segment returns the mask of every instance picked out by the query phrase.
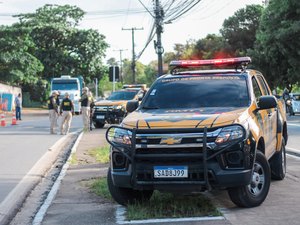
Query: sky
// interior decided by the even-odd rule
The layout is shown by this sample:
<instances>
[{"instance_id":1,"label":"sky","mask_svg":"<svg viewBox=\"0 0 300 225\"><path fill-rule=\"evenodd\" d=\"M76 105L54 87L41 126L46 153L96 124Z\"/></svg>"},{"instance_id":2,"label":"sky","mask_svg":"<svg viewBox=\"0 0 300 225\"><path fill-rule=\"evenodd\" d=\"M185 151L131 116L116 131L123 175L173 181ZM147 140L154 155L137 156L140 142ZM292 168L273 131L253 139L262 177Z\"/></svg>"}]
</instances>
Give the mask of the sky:
<instances>
[{"instance_id":1,"label":"sky","mask_svg":"<svg viewBox=\"0 0 300 225\"><path fill-rule=\"evenodd\" d=\"M85 29L93 29L97 30L106 37L106 41L110 46L106 53L106 60L113 57L118 61L126 58L132 60L132 28L137 28L134 33L135 53L137 56L144 48L148 39L154 19L150 13L145 10L145 6L149 10L154 9L153 0L0 0L0 25L9 25L18 21L10 15L22 13L33 13L38 8L46 4L75 5L84 10L86 14L80 24L80 28ZM202 0L188 12L169 24L163 24L164 31L162 34L162 45L165 52L173 51L174 45L178 43L183 45L189 40L198 40L205 37L208 34L218 34L225 19L231 16L239 9L251 4L262 4L262 0ZM151 60L157 60L157 56L155 52L153 41L152 40L138 60L144 64L148 64ZM173 0L160 0L163 5ZM175 2L179 2L184 0L175 0ZM155 35L153 40L157 40Z\"/></svg>"}]
</instances>

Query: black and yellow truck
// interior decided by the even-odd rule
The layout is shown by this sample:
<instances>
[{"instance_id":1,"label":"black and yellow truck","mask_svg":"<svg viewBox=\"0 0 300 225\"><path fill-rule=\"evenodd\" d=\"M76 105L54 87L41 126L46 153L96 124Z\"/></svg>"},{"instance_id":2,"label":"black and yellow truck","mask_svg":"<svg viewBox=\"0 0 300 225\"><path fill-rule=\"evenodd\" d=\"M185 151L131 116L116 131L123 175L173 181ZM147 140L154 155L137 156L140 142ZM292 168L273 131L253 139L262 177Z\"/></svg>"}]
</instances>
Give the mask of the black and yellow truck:
<instances>
[{"instance_id":1,"label":"black and yellow truck","mask_svg":"<svg viewBox=\"0 0 300 225\"><path fill-rule=\"evenodd\" d=\"M281 101L275 98L262 74L257 70L247 69L247 65L252 60L248 57L222 59L171 61L172 70L170 74L159 77L149 90L141 104L137 101L129 101L126 106L129 113L119 126L112 126L107 130L106 137L111 146L110 166L108 173L108 184L111 195L119 203L125 205L131 202L149 199L154 190L176 192L193 192L217 189L226 189L231 199L238 207L254 207L260 205L268 195L271 179L282 180L286 173L286 159L285 148L288 137L285 109Z\"/></svg>"},{"instance_id":2,"label":"black and yellow truck","mask_svg":"<svg viewBox=\"0 0 300 225\"><path fill-rule=\"evenodd\" d=\"M106 123L111 124L119 124L127 114L126 107L127 102L130 100L139 100L139 98L140 88L125 88L127 89L123 89L112 92L108 98L95 102L95 105L93 111L92 121L96 129L97 128L103 128Z\"/></svg>"}]
</instances>

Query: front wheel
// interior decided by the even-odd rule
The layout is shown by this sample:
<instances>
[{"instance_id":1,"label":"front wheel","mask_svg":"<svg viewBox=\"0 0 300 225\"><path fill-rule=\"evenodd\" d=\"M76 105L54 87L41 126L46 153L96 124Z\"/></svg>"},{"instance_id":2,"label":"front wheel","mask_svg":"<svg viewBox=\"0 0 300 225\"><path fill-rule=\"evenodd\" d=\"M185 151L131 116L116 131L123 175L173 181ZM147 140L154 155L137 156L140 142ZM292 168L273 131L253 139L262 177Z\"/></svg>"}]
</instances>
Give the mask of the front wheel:
<instances>
[{"instance_id":1,"label":"front wheel","mask_svg":"<svg viewBox=\"0 0 300 225\"><path fill-rule=\"evenodd\" d=\"M153 190L145 190L139 191L141 190L136 190L129 188L124 188L115 186L113 183L111 172L111 170L109 167L107 177L108 188L113 199L118 203L125 206L136 202L148 201L151 197L153 193Z\"/></svg>"},{"instance_id":2,"label":"front wheel","mask_svg":"<svg viewBox=\"0 0 300 225\"><path fill-rule=\"evenodd\" d=\"M269 163L264 155L261 151L257 151L253 169L252 174L252 179L250 184L248 185L228 189L228 193L233 203L240 207L255 207L260 205L264 201L268 194L271 180L270 169Z\"/></svg>"},{"instance_id":3,"label":"front wheel","mask_svg":"<svg viewBox=\"0 0 300 225\"><path fill-rule=\"evenodd\" d=\"M271 175L272 179L277 180L283 180L285 176L286 172L286 153L285 144L285 140L283 139L282 141L281 150L273 155L270 161L271 169Z\"/></svg>"}]
</instances>

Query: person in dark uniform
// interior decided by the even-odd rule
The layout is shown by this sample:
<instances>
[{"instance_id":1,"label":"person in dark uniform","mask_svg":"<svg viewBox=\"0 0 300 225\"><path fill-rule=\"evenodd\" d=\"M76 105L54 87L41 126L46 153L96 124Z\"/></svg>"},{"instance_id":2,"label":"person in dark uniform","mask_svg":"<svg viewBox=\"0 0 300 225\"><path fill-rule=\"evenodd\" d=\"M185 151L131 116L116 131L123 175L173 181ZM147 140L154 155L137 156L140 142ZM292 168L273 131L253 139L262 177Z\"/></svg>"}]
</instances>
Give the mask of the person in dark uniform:
<instances>
[{"instance_id":1,"label":"person in dark uniform","mask_svg":"<svg viewBox=\"0 0 300 225\"><path fill-rule=\"evenodd\" d=\"M60 91L57 91L58 94L56 98L56 104L58 107L58 109L57 109L59 113L60 107L60 95L61 95ZM58 125L58 122L59 114L56 118L56 127L60 127Z\"/></svg>"},{"instance_id":2,"label":"person in dark uniform","mask_svg":"<svg viewBox=\"0 0 300 225\"><path fill-rule=\"evenodd\" d=\"M69 132L70 126L71 125L72 117L74 114L74 105L71 99L69 99L69 94L70 93L66 92L60 106L60 114L62 117L60 127L60 133L61 135L70 133Z\"/></svg>"},{"instance_id":3,"label":"person in dark uniform","mask_svg":"<svg viewBox=\"0 0 300 225\"><path fill-rule=\"evenodd\" d=\"M92 119L94 112L95 108L94 110L95 105L95 101L91 92L89 92L90 109L90 131L92 131L93 120Z\"/></svg>"},{"instance_id":4,"label":"person in dark uniform","mask_svg":"<svg viewBox=\"0 0 300 225\"><path fill-rule=\"evenodd\" d=\"M57 91L53 91L47 102L48 104L49 113L50 125L50 132L51 134L55 134L55 128L57 127L58 109L58 104L57 106L56 101L58 94L58 92Z\"/></svg>"}]
</instances>

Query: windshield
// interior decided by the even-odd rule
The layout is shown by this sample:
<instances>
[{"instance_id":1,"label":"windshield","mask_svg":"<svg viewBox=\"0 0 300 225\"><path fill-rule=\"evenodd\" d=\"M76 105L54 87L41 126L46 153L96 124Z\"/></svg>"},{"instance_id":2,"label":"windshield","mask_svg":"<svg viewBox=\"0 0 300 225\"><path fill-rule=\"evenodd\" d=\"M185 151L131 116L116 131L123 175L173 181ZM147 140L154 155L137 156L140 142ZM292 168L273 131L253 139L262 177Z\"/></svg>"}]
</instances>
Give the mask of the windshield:
<instances>
[{"instance_id":1,"label":"windshield","mask_svg":"<svg viewBox=\"0 0 300 225\"><path fill-rule=\"evenodd\" d=\"M53 80L52 85L52 90L79 90L78 84L76 80Z\"/></svg>"},{"instance_id":2,"label":"windshield","mask_svg":"<svg viewBox=\"0 0 300 225\"><path fill-rule=\"evenodd\" d=\"M106 99L111 100L132 100L135 96L137 92L138 91L116 91L118 92L114 92Z\"/></svg>"},{"instance_id":3,"label":"windshield","mask_svg":"<svg viewBox=\"0 0 300 225\"><path fill-rule=\"evenodd\" d=\"M249 105L249 99L246 81L244 76L230 75L201 75L203 76L191 77L191 76L180 78L169 78L158 81L150 91L150 93L143 103L143 108L186 108L216 107L244 107Z\"/></svg>"}]
</instances>

